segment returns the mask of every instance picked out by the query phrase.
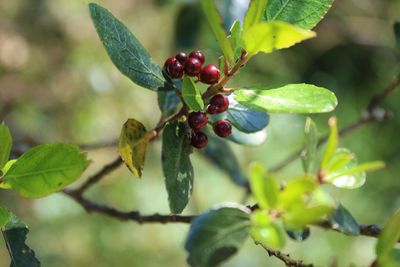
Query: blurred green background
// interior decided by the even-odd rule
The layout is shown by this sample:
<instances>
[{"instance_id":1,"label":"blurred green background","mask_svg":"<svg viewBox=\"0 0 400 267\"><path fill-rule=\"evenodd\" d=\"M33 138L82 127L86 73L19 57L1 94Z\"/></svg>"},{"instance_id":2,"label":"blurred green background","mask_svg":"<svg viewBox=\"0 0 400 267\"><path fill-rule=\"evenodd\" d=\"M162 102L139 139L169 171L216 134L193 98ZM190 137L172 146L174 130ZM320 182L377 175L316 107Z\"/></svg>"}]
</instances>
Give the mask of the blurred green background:
<instances>
[{"instance_id":1,"label":"blurred green background","mask_svg":"<svg viewBox=\"0 0 400 267\"><path fill-rule=\"evenodd\" d=\"M97 36L88 14L87 2L79 0L0 0L0 115L10 127L17 144L60 142L83 144L115 141L119 135L120 128L127 118L135 118L151 129L159 118L156 94L135 85L119 73L108 58ZM335 112L341 126L347 126L360 116L370 97L385 87L400 70L399 63L400 53L396 48L392 27L394 22L400 19L400 0L337 0L327 17L316 29L319 37L289 49L253 58L246 68L232 81L231 85L280 85L285 83L308 82L329 88L337 94L340 104ZM162 266L186 266L183 245L188 226L183 224L155 225L139 225L133 222L122 222L97 214L86 214L82 208L66 196L58 194L39 200L27 200L3 189L0 193L0 204L7 206L26 222L31 229L27 242L35 251L43 266L57 267ZM388 163L385 171L369 174L365 187L351 191L328 188L354 215L360 222L383 224L400 204L400 93L396 92L382 105L394 115L389 121L367 125L342 139L341 143L356 153L361 161L381 159ZM161 0L106 0L98 2L108 8L130 28L149 51L156 63L162 64L166 58L181 50L189 52L195 48L205 52L208 62L216 64L219 53L212 35L196 1ZM149 146L143 179L133 178L124 166L87 192L90 198L125 210L137 209L147 214L157 212L167 214L169 210L160 165L160 141ZM337 258L338 266L347 266L351 263L366 267L374 258L375 239L364 237L350 238L334 232L313 228L311 237L303 243L289 242L284 251L318 266L327 266ZM305 116L272 115L267 143L257 148L246 148L232 144L243 167L257 158L271 167L302 146ZM184 214L199 213L218 203L227 201L240 202L245 192L233 184L225 174L194 152L192 156L196 176L194 194ZM283 266L280 262L272 258L249 240L238 254L222 265L228 267L259 266ZM117 156L116 147L88 151L93 163L77 184ZM247 1L218 0L221 10L225 14L226 24L243 13ZM278 174L281 179L286 179L301 171L301 163L297 161ZM0 267L10 266L4 243L0 241ZM329 115L314 116L323 135L327 131L326 122Z\"/></svg>"}]
</instances>

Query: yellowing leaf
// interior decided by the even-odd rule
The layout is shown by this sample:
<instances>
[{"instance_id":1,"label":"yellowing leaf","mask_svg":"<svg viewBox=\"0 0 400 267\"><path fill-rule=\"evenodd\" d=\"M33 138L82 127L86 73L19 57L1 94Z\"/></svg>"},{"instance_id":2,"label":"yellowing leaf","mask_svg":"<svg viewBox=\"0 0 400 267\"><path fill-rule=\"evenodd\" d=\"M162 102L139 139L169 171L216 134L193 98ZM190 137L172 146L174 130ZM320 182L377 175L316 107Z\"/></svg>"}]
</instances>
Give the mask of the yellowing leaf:
<instances>
[{"instance_id":1,"label":"yellowing leaf","mask_svg":"<svg viewBox=\"0 0 400 267\"><path fill-rule=\"evenodd\" d=\"M254 55L260 52L269 53L273 52L274 50L287 48L292 46L302 41L315 37L316 33L312 31L301 29L288 23L279 21L273 22L262 22L255 25L249 28L244 34L243 39L244 45L244 49L250 54Z\"/></svg>"},{"instance_id":2,"label":"yellowing leaf","mask_svg":"<svg viewBox=\"0 0 400 267\"><path fill-rule=\"evenodd\" d=\"M139 122L133 119L128 119L123 126L120 137L118 150L121 157L131 172L136 176L141 177L144 164L146 149L151 136L146 130L144 126Z\"/></svg>"}]
</instances>

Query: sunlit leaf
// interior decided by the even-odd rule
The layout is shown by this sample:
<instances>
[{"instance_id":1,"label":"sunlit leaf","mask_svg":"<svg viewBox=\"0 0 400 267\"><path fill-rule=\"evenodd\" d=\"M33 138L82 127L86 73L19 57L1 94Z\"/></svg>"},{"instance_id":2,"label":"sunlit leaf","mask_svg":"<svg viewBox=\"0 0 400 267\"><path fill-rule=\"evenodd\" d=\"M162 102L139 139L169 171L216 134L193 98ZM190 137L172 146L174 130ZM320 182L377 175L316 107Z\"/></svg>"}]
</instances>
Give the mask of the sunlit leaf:
<instances>
[{"instance_id":1,"label":"sunlit leaf","mask_svg":"<svg viewBox=\"0 0 400 267\"><path fill-rule=\"evenodd\" d=\"M378 256L378 260L383 261L390 257L390 255L395 246L400 238L400 210L398 210L390 219L386 225L385 225L384 229L379 238L376 247L376 252Z\"/></svg>"},{"instance_id":2,"label":"sunlit leaf","mask_svg":"<svg viewBox=\"0 0 400 267\"><path fill-rule=\"evenodd\" d=\"M7 175L6 174L11 167L17 160L11 160L9 161L5 164L5 165L2 170L3 175ZM11 189L11 185L7 183L0 183L0 188L5 189Z\"/></svg>"},{"instance_id":3,"label":"sunlit leaf","mask_svg":"<svg viewBox=\"0 0 400 267\"><path fill-rule=\"evenodd\" d=\"M244 48L249 54L254 55L260 52L269 53L273 52L275 50L281 49L288 48L298 43L316 36L314 32L307 30L302 29L285 22L278 21L276 22L261 22L255 25L251 26L248 30L244 32L243 37L243 42Z\"/></svg>"},{"instance_id":4,"label":"sunlit leaf","mask_svg":"<svg viewBox=\"0 0 400 267\"><path fill-rule=\"evenodd\" d=\"M188 236L185 245L185 250L189 253L188 262L191 266L202 267L211 267L216 266L230 257L237 252L249 235L250 221L249 210L242 206L234 204L226 206L220 207L207 212L197 217L193 222L190 228Z\"/></svg>"},{"instance_id":5,"label":"sunlit leaf","mask_svg":"<svg viewBox=\"0 0 400 267\"><path fill-rule=\"evenodd\" d=\"M306 176L289 179L284 188L279 195L279 204L283 206L286 210L292 207L296 204L298 204L304 200L304 196L311 194L318 186L317 182L314 178Z\"/></svg>"},{"instance_id":6,"label":"sunlit leaf","mask_svg":"<svg viewBox=\"0 0 400 267\"><path fill-rule=\"evenodd\" d=\"M285 244L285 235L283 230L281 226L276 223L272 221L266 213L262 211L256 211L251 214L251 227L250 234L254 241L263 245L263 246L270 247L276 249L281 249Z\"/></svg>"},{"instance_id":7,"label":"sunlit leaf","mask_svg":"<svg viewBox=\"0 0 400 267\"><path fill-rule=\"evenodd\" d=\"M249 29L251 26L255 25L260 22L262 16L263 16L268 0L251 0L247 11L245 15L244 22L244 27L243 27L245 31Z\"/></svg>"},{"instance_id":8,"label":"sunlit leaf","mask_svg":"<svg viewBox=\"0 0 400 267\"><path fill-rule=\"evenodd\" d=\"M136 176L141 177L144 164L146 151L148 143L150 139L150 134L146 130L144 126L139 122L133 119L128 119L124 124L122 128L120 136L119 141L118 151L122 159L131 172Z\"/></svg>"},{"instance_id":9,"label":"sunlit leaf","mask_svg":"<svg viewBox=\"0 0 400 267\"><path fill-rule=\"evenodd\" d=\"M170 209L172 213L181 213L186 206L191 196L193 184L193 168L190 159L191 146L189 142L185 123L181 122L174 122L167 125L164 129L162 143L162 165L168 197Z\"/></svg>"},{"instance_id":10,"label":"sunlit leaf","mask_svg":"<svg viewBox=\"0 0 400 267\"><path fill-rule=\"evenodd\" d=\"M34 251L29 247L25 244L28 232L29 232L28 227L18 218L13 214L11 214L7 224L3 227L2 231L5 242L10 256L11 262L10 267L39 267L40 263L36 257Z\"/></svg>"},{"instance_id":11,"label":"sunlit leaf","mask_svg":"<svg viewBox=\"0 0 400 267\"><path fill-rule=\"evenodd\" d=\"M266 168L260 163L253 163L250 167L249 175L252 192L257 201L259 206L264 209L267 208L275 208L278 203L279 185L276 179L269 174L267 172Z\"/></svg>"},{"instance_id":12,"label":"sunlit leaf","mask_svg":"<svg viewBox=\"0 0 400 267\"><path fill-rule=\"evenodd\" d=\"M291 229L302 229L308 225L322 221L327 215L330 215L333 210L332 206L321 205L317 206L292 209L286 212L283 216L284 222L287 227Z\"/></svg>"},{"instance_id":13,"label":"sunlit leaf","mask_svg":"<svg viewBox=\"0 0 400 267\"><path fill-rule=\"evenodd\" d=\"M304 133L305 133L304 144L304 149L301 154L301 156L303 168L306 173L310 173L313 169L313 165L315 161L316 157L317 150L318 138L317 128L315 124L312 119L308 117L305 124L305 128Z\"/></svg>"},{"instance_id":14,"label":"sunlit leaf","mask_svg":"<svg viewBox=\"0 0 400 267\"><path fill-rule=\"evenodd\" d=\"M356 220L354 218L347 209L340 204L335 210L334 212L329 219L330 223L331 223L333 228L347 235L352 235L356 236L360 234L360 227Z\"/></svg>"},{"instance_id":15,"label":"sunlit leaf","mask_svg":"<svg viewBox=\"0 0 400 267\"><path fill-rule=\"evenodd\" d=\"M182 96L185 102L189 107L191 109L195 111L199 111L203 109L204 107L204 102L201 95L200 91L193 80L194 79L188 78L190 77L185 77L183 81L182 88Z\"/></svg>"},{"instance_id":16,"label":"sunlit leaf","mask_svg":"<svg viewBox=\"0 0 400 267\"><path fill-rule=\"evenodd\" d=\"M0 228L1 228L9 221L10 217L10 211L9 213L8 209L4 208L5 207L0 206Z\"/></svg>"},{"instance_id":17,"label":"sunlit leaf","mask_svg":"<svg viewBox=\"0 0 400 267\"><path fill-rule=\"evenodd\" d=\"M230 30L231 35L230 33L229 39L231 43L233 51L234 51L234 60L236 60L240 57L242 48L242 42L243 30L241 26L241 24L239 20L235 20ZM221 70L224 68L220 68Z\"/></svg>"},{"instance_id":18,"label":"sunlit leaf","mask_svg":"<svg viewBox=\"0 0 400 267\"><path fill-rule=\"evenodd\" d=\"M265 19L269 21L285 21L289 23L293 24L305 29L312 29L321 20L331 7L334 0L269 0L268 3L265 14Z\"/></svg>"},{"instance_id":19,"label":"sunlit leaf","mask_svg":"<svg viewBox=\"0 0 400 267\"><path fill-rule=\"evenodd\" d=\"M12 137L8 127L4 124L0 124L0 170L2 169L7 162L8 161L12 146Z\"/></svg>"},{"instance_id":20,"label":"sunlit leaf","mask_svg":"<svg viewBox=\"0 0 400 267\"><path fill-rule=\"evenodd\" d=\"M335 109L337 102L336 96L330 91L326 89L312 85L304 84L290 84L280 88L267 90L259 89L241 89L235 91L235 99L241 104L253 110L275 113L297 113L304 114L329 112Z\"/></svg>"},{"instance_id":21,"label":"sunlit leaf","mask_svg":"<svg viewBox=\"0 0 400 267\"><path fill-rule=\"evenodd\" d=\"M224 55L228 62L233 62L233 50L230 42L227 37L227 35L222 25L222 19L215 6L213 0L201 0L202 8L211 28Z\"/></svg>"},{"instance_id":22,"label":"sunlit leaf","mask_svg":"<svg viewBox=\"0 0 400 267\"><path fill-rule=\"evenodd\" d=\"M331 117L328 122L330 128L330 132L327 144L325 150L322 160L321 164L321 168L324 169L325 167L332 158L333 157L338 146L338 138L339 134L338 133L337 122L336 117Z\"/></svg>"},{"instance_id":23,"label":"sunlit leaf","mask_svg":"<svg viewBox=\"0 0 400 267\"><path fill-rule=\"evenodd\" d=\"M150 56L146 50L133 34L129 31L125 25L115 17L106 9L94 3L90 3L89 7L92 20L96 28L98 34L112 61L118 69L135 83L150 90L158 90L166 87L167 83L163 76L162 71L160 67L152 63Z\"/></svg>"},{"instance_id":24,"label":"sunlit leaf","mask_svg":"<svg viewBox=\"0 0 400 267\"><path fill-rule=\"evenodd\" d=\"M21 156L10 168L4 176L4 182L9 185L23 196L33 198L43 197L61 190L79 178L79 177L91 162L86 158L86 154L81 153L76 145L63 144L45 144L30 149Z\"/></svg>"}]
</instances>

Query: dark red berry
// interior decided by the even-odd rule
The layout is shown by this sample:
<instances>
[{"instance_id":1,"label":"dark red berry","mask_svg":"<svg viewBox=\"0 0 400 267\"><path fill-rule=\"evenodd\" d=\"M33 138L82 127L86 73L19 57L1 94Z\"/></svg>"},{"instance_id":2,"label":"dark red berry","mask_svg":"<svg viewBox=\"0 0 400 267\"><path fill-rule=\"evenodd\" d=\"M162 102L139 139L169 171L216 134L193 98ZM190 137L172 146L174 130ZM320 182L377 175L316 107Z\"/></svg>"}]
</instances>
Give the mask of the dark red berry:
<instances>
[{"instance_id":1,"label":"dark red berry","mask_svg":"<svg viewBox=\"0 0 400 267\"><path fill-rule=\"evenodd\" d=\"M211 64L206 66L201 70L200 77L201 82L208 84L213 84L217 83L220 78L220 70L214 65Z\"/></svg>"},{"instance_id":2,"label":"dark red berry","mask_svg":"<svg viewBox=\"0 0 400 267\"><path fill-rule=\"evenodd\" d=\"M181 52L179 53L174 57L182 64L186 64L184 63L186 62L188 58L186 54L187 53Z\"/></svg>"},{"instance_id":3,"label":"dark red berry","mask_svg":"<svg viewBox=\"0 0 400 267\"><path fill-rule=\"evenodd\" d=\"M208 114L215 114L220 113L219 110L217 106L213 105L209 104L211 105L208 105L206 110Z\"/></svg>"},{"instance_id":4,"label":"dark red berry","mask_svg":"<svg viewBox=\"0 0 400 267\"><path fill-rule=\"evenodd\" d=\"M185 64L185 65L184 69L186 74L189 76L198 76L201 70L202 64L197 58L191 58L189 57Z\"/></svg>"},{"instance_id":5,"label":"dark red berry","mask_svg":"<svg viewBox=\"0 0 400 267\"><path fill-rule=\"evenodd\" d=\"M197 147L195 148L201 149L205 147L208 143L208 139L207 135L201 132L197 132L192 136L191 141L192 146Z\"/></svg>"},{"instance_id":6,"label":"dark red berry","mask_svg":"<svg viewBox=\"0 0 400 267\"><path fill-rule=\"evenodd\" d=\"M221 113L227 110L229 106L229 100L227 96L220 94L218 94L214 96L210 99L210 106L215 106L217 109L217 113Z\"/></svg>"},{"instance_id":7,"label":"dark red berry","mask_svg":"<svg viewBox=\"0 0 400 267\"><path fill-rule=\"evenodd\" d=\"M178 61L177 60L171 64L167 67L167 72L171 78L179 79L182 78L184 72L184 68L182 64Z\"/></svg>"},{"instance_id":8,"label":"dark red berry","mask_svg":"<svg viewBox=\"0 0 400 267\"><path fill-rule=\"evenodd\" d=\"M198 130L205 126L208 122L208 119L206 113L202 112L191 112L188 117L188 120L189 126L195 130Z\"/></svg>"},{"instance_id":9,"label":"dark red berry","mask_svg":"<svg viewBox=\"0 0 400 267\"><path fill-rule=\"evenodd\" d=\"M178 60L174 57L171 57L167 59L164 64L165 69L166 69L175 62Z\"/></svg>"},{"instance_id":10,"label":"dark red berry","mask_svg":"<svg viewBox=\"0 0 400 267\"><path fill-rule=\"evenodd\" d=\"M227 120L218 120L214 125L214 131L218 136L222 137L226 137L230 135L232 131L232 127L231 123Z\"/></svg>"},{"instance_id":11,"label":"dark red berry","mask_svg":"<svg viewBox=\"0 0 400 267\"><path fill-rule=\"evenodd\" d=\"M196 58L203 64L205 61L205 57L201 52L197 50L198 51L194 51L189 54L189 58Z\"/></svg>"}]
</instances>

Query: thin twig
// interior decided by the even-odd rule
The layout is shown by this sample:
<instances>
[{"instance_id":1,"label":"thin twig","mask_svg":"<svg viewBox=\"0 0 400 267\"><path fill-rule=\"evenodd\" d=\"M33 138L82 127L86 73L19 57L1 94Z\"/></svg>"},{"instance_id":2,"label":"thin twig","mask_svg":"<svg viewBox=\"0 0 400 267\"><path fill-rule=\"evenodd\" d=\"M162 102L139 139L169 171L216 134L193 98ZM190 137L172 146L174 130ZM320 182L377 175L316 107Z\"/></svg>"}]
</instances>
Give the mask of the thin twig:
<instances>
[{"instance_id":1,"label":"thin twig","mask_svg":"<svg viewBox=\"0 0 400 267\"><path fill-rule=\"evenodd\" d=\"M282 261L288 267L312 267L315 265L309 264L304 264L303 261L299 260L295 260L291 258L289 254L285 254L280 251L276 250L274 250L266 246L261 243L257 243L256 241L256 244L261 246L261 247L265 249L270 257L275 257Z\"/></svg>"}]
</instances>

